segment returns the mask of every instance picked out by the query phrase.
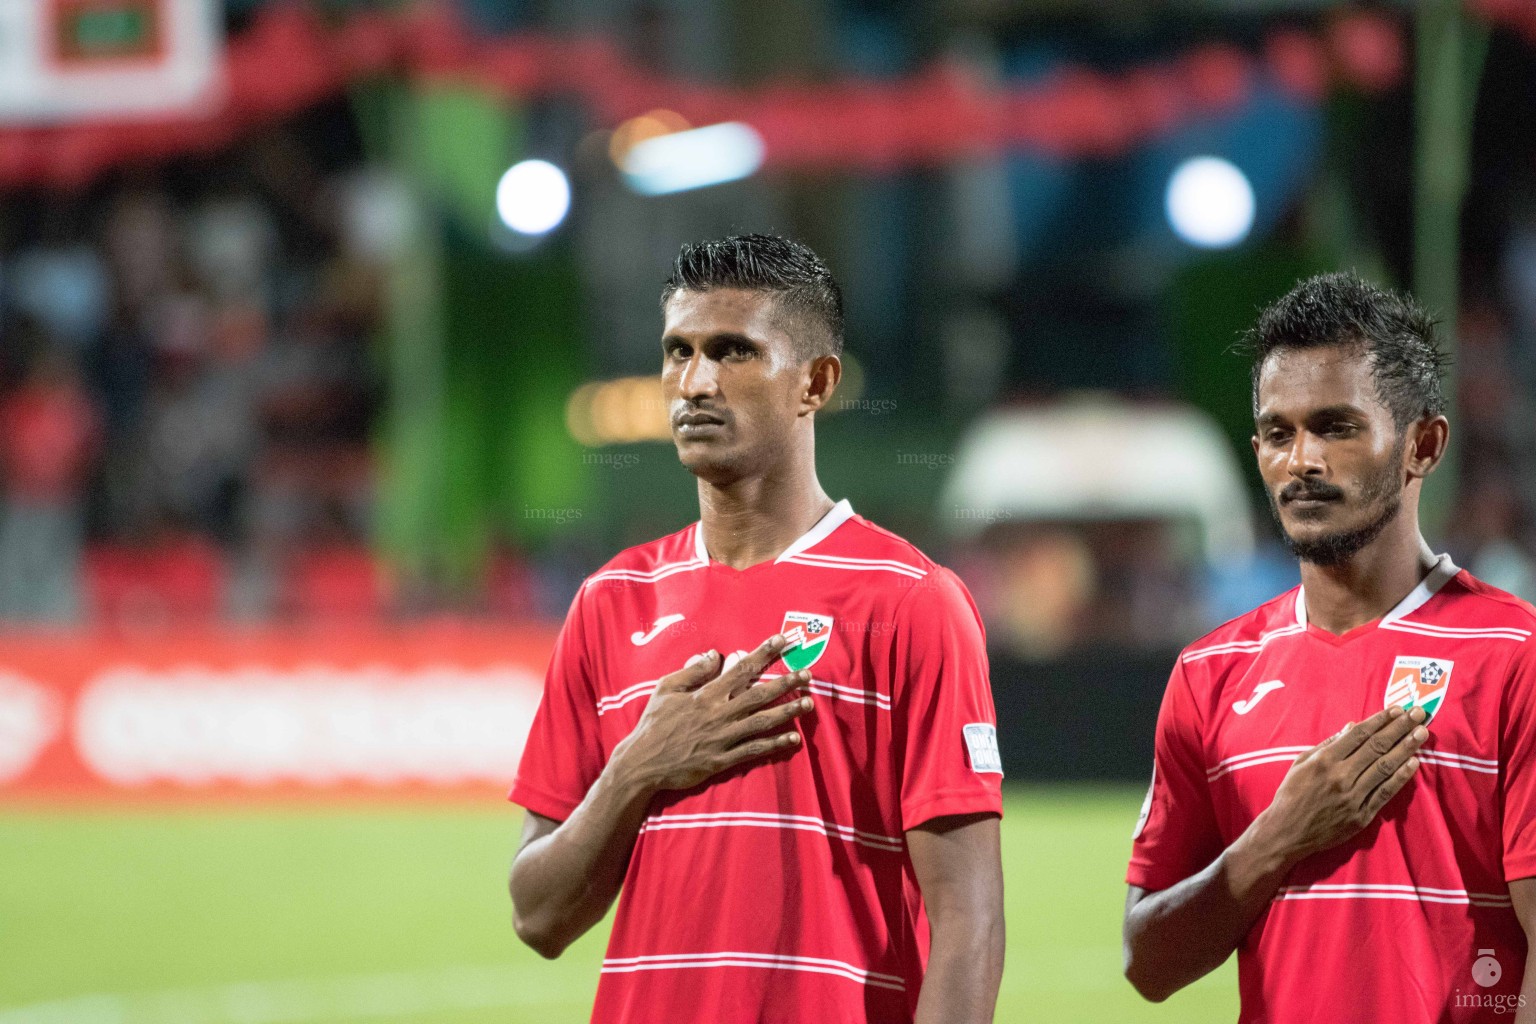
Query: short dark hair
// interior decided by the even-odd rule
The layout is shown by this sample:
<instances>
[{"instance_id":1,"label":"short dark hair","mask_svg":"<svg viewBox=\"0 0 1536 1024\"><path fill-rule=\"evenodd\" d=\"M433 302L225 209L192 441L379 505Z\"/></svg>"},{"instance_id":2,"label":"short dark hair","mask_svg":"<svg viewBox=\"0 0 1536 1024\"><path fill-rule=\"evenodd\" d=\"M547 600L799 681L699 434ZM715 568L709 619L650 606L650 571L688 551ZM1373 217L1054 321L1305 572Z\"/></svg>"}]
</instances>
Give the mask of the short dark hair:
<instances>
[{"instance_id":1,"label":"short dark hair","mask_svg":"<svg viewBox=\"0 0 1536 1024\"><path fill-rule=\"evenodd\" d=\"M805 317L821 329L808 337L802 332L793 332L799 349L805 359L821 355L840 355L843 347L844 313L841 290L824 261L808 246L788 238L763 234L743 234L716 240L687 243L682 246L660 296L663 308L678 290L707 291L716 288L735 288L774 293L779 310L793 317Z\"/></svg>"},{"instance_id":2,"label":"short dark hair","mask_svg":"<svg viewBox=\"0 0 1536 1024\"><path fill-rule=\"evenodd\" d=\"M1267 359L1278 350L1342 346L1358 348L1369 357L1378 399L1391 413L1399 431L1420 418L1444 413L1443 375L1450 358L1438 347L1435 318L1408 294L1389 291L1368 283L1353 272L1335 272L1303 279L1287 294L1263 310L1257 321L1235 348L1252 358L1253 405L1257 416L1259 375Z\"/></svg>"}]
</instances>

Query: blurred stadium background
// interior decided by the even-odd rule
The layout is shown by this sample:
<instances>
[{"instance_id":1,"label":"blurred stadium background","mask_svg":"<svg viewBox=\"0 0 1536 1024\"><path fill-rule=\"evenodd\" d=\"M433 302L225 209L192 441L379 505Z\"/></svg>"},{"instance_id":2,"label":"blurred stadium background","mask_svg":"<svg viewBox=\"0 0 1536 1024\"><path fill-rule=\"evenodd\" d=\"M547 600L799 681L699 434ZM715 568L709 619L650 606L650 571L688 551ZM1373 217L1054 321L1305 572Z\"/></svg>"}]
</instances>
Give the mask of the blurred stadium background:
<instances>
[{"instance_id":1,"label":"blurred stadium background","mask_svg":"<svg viewBox=\"0 0 1536 1024\"><path fill-rule=\"evenodd\" d=\"M1236 1015L1231 967L1159 1007L1142 1005L1118 975L1121 880L1167 666L1183 643L1295 582L1250 464L1247 367L1225 351L1257 309L1304 274L1347 266L1417 294L1442 315L1455 356L1455 449L1427 499L1432 542L1496 586L1536 599L1536 2L1509 0L1338 3L1325 0L780 0L443 0L0 0L0 1018L0 1024L584 1021L603 940L601 928L553 965L516 945L503 885L521 816L503 803L554 631L581 578L619 550L695 519L694 488L671 452L657 390L657 290L679 242L751 229L793 234L824 253L849 297L849 372L835 409L819 426L821 481L961 573L986 614L1010 791L1005 835L1011 946L999 1020L1217 1022Z\"/></svg>"}]
</instances>

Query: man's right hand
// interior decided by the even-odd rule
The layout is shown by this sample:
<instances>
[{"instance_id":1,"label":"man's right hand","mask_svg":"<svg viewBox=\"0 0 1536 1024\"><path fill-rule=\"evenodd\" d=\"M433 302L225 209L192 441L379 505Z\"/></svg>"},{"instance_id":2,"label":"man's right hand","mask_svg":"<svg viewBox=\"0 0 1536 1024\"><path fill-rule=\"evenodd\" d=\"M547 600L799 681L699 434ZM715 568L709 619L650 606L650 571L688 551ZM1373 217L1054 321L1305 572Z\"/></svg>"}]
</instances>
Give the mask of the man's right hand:
<instances>
[{"instance_id":1,"label":"man's right hand","mask_svg":"<svg viewBox=\"0 0 1536 1024\"><path fill-rule=\"evenodd\" d=\"M690 660L684 668L661 678L633 732L619 744L611 760L622 764L631 777L652 791L686 789L743 762L797 746L801 739L798 730L783 728L812 709L812 699L806 695L775 705L782 696L804 688L811 681L811 672L803 670L752 685L787 645L784 636L774 636L723 672L721 654L713 651Z\"/></svg>"},{"instance_id":2,"label":"man's right hand","mask_svg":"<svg viewBox=\"0 0 1536 1024\"><path fill-rule=\"evenodd\" d=\"M1262 815L1265 832L1284 848L1283 861L1292 866L1305 857L1340 844L1364 829L1384 806L1414 776L1420 763L1414 755L1428 737L1423 709L1415 708L1406 713L1399 706L1385 709L1361 723L1346 726L1340 733L1299 757L1290 768L1269 808Z\"/></svg>"}]
</instances>

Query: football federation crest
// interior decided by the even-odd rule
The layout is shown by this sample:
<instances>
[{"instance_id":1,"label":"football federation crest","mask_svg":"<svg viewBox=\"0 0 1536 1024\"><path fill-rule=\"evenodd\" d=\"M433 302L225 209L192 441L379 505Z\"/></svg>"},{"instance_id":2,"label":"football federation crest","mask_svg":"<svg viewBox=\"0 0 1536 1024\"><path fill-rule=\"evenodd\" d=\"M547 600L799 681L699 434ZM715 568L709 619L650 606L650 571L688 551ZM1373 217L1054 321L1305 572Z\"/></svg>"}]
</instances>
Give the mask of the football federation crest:
<instances>
[{"instance_id":1,"label":"football federation crest","mask_svg":"<svg viewBox=\"0 0 1536 1024\"><path fill-rule=\"evenodd\" d=\"M1450 660L1399 655L1395 659L1384 697L1384 707L1398 706L1408 710L1418 706L1426 712L1426 725L1442 706L1450 681L1454 662Z\"/></svg>"},{"instance_id":2,"label":"football federation crest","mask_svg":"<svg viewBox=\"0 0 1536 1024\"><path fill-rule=\"evenodd\" d=\"M826 651L830 638L833 622L832 617L815 613L786 612L780 632L790 640L781 657L791 671L799 671L816 663Z\"/></svg>"}]
</instances>

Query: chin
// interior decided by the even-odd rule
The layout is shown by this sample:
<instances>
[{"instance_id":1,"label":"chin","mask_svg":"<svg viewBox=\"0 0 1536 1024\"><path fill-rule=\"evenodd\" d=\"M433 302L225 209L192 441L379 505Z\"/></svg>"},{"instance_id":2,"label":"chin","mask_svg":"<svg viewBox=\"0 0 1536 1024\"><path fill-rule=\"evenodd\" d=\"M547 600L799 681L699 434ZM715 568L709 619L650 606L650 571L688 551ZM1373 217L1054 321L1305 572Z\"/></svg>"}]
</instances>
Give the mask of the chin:
<instances>
[{"instance_id":1,"label":"chin","mask_svg":"<svg viewBox=\"0 0 1536 1024\"><path fill-rule=\"evenodd\" d=\"M692 474L710 482L727 481L736 475L735 469L739 460L730 452L719 446L697 442L680 442L676 446L680 464Z\"/></svg>"}]
</instances>

